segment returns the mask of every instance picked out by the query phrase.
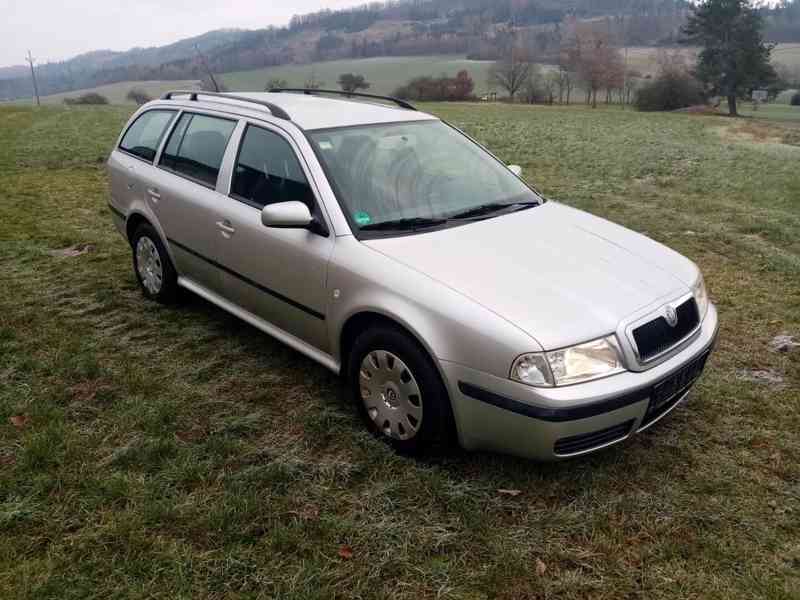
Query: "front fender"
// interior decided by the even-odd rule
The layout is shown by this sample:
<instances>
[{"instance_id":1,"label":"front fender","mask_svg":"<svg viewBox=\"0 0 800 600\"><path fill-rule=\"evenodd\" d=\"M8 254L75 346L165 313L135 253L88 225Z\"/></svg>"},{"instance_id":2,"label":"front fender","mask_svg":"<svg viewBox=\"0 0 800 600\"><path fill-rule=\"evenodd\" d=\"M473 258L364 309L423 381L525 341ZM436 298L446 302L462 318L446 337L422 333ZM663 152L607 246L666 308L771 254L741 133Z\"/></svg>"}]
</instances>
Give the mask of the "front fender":
<instances>
[{"instance_id":1,"label":"front fender","mask_svg":"<svg viewBox=\"0 0 800 600\"><path fill-rule=\"evenodd\" d=\"M507 377L513 360L521 353L541 350L539 344L521 329L472 300L434 280L376 251L348 236L337 239L330 265L328 285L334 292L328 309L330 346L334 351L337 362L343 362L340 353L342 331L348 320L356 315L367 312L377 313L400 324L414 335L435 361L453 362L491 373L499 377Z\"/></svg>"}]
</instances>

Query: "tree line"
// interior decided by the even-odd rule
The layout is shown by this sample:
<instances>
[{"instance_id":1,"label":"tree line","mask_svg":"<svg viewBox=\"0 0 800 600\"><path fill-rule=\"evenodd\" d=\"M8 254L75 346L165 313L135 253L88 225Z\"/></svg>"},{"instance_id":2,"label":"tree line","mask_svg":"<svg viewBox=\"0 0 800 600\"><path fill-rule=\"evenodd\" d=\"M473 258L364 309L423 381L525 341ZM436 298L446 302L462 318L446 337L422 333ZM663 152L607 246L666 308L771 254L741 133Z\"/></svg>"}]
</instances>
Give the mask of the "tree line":
<instances>
[{"instance_id":1,"label":"tree line","mask_svg":"<svg viewBox=\"0 0 800 600\"><path fill-rule=\"evenodd\" d=\"M655 79L642 81L642 75L626 68L621 50L611 35L575 20L560 44L557 67L543 76L528 48L517 44L513 35L501 58L491 68L489 81L507 92L511 101L520 98L528 102L570 102L573 89L578 85L584 91L586 104L596 108L599 94L604 92L606 104L616 98L622 105L634 101L641 110L673 110L703 103L717 97L716 106L725 101L732 117L738 115L738 102L757 89L764 89L769 97L800 83L800 74L788 76L772 67L771 56L774 45L764 40L768 17L749 0L704 0L693 7L681 32L685 43L700 47L695 66L690 66L683 52L664 52L659 58L659 70Z\"/></svg>"},{"instance_id":2,"label":"tree line","mask_svg":"<svg viewBox=\"0 0 800 600\"><path fill-rule=\"evenodd\" d=\"M620 86L619 69L611 46L674 45L683 40L682 30L694 5L684 0L399 0L378 2L343 10L325 10L293 18L288 26L225 34L224 42L204 51L209 68L216 73L337 59L439 54L464 54L471 58L496 61L502 59L511 44L540 62L558 66L565 90L579 73L591 80L593 103L602 91L618 95L625 85ZM183 49L181 58L154 64L151 52L145 62L136 62L135 52L128 59L115 61L113 68L98 68L84 59L37 67L42 95L124 81L201 79L208 71L196 55ZM800 42L800 0L783 0L771 7L761 8L767 40ZM589 31L580 34L607 55L592 65L577 56L565 60L565 48L571 45L582 57L584 40L575 48L575 24ZM0 99L23 97L32 93L29 77L0 80ZM389 28L370 29L378 21L395 23ZM319 36L307 44L308 34Z\"/></svg>"}]
</instances>

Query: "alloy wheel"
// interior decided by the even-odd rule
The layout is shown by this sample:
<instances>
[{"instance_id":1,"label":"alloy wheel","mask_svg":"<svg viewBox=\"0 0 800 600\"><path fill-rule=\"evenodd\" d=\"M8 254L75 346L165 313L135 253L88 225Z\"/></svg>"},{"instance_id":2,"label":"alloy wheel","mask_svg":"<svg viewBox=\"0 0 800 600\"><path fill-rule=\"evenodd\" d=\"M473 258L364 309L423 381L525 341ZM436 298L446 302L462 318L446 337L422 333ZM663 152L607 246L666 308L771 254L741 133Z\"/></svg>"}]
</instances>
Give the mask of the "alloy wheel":
<instances>
[{"instance_id":1,"label":"alloy wheel","mask_svg":"<svg viewBox=\"0 0 800 600\"><path fill-rule=\"evenodd\" d=\"M137 269L143 285L148 292L155 296L160 292L163 282L163 267L160 255L154 242L148 236L144 236L138 239L136 250L136 257Z\"/></svg>"}]
</instances>

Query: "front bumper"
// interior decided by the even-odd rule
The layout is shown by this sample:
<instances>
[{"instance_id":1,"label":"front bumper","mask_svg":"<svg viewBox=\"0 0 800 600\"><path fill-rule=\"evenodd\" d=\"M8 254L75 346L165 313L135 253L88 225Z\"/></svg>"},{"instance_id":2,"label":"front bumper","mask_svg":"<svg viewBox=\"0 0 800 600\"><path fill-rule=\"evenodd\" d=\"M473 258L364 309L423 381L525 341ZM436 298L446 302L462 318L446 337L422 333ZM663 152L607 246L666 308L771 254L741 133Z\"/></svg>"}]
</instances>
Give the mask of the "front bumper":
<instances>
[{"instance_id":1,"label":"front bumper","mask_svg":"<svg viewBox=\"0 0 800 600\"><path fill-rule=\"evenodd\" d=\"M452 403L461 445L468 450L489 450L542 460L556 460L592 452L619 442L649 427L662 418L683 401L702 370L716 340L718 328L718 315L715 307L711 305L699 331L684 349L664 362L644 372L628 372L581 384L556 388L535 388L451 362L440 361Z\"/></svg>"}]
</instances>

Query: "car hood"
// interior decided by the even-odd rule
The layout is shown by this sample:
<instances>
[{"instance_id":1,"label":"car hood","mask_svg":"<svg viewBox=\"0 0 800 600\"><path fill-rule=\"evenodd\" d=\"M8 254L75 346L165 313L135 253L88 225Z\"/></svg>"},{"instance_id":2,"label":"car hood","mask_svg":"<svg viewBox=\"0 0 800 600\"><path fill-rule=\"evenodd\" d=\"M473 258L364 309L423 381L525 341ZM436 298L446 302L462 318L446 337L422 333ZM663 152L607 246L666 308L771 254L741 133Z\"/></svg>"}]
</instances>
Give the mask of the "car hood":
<instances>
[{"instance_id":1,"label":"car hood","mask_svg":"<svg viewBox=\"0 0 800 600\"><path fill-rule=\"evenodd\" d=\"M478 303L525 331L545 349L554 349L600 337L616 331L620 321L659 299L687 292L697 276L697 269L691 261L668 248L644 236L587 213L551 201L537 207L457 227L417 235L368 240L363 242L373 249L445 285Z\"/></svg>"}]
</instances>

